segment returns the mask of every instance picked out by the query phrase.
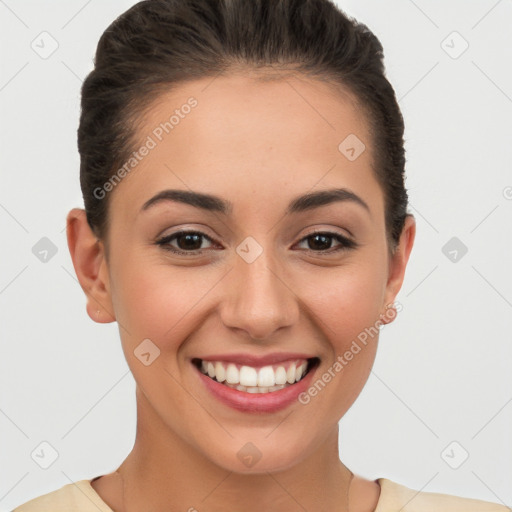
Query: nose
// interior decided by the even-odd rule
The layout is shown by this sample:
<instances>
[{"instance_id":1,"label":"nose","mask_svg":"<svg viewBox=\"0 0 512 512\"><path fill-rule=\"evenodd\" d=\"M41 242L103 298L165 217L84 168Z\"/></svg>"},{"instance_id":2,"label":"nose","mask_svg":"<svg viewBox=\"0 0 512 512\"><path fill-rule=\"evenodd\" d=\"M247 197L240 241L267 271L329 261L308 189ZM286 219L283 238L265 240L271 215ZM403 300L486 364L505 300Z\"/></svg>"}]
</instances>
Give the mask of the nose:
<instances>
[{"instance_id":1,"label":"nose","mask_svg":"<svg viewBox=\"0 0 512 512\"><path fill-rule=\"evenodd\" d=\"M221 318L225 326L231 329L244 331L252 339L260 341L271 338L276 331L296 324L299 314L298 298L281 267L276 261L266 255L268 251L264 251L255 261L249 263L238 257L234 267L229 273L229 277L224 284L225 290L221 306Z\"/></svg>"}]
</instances>

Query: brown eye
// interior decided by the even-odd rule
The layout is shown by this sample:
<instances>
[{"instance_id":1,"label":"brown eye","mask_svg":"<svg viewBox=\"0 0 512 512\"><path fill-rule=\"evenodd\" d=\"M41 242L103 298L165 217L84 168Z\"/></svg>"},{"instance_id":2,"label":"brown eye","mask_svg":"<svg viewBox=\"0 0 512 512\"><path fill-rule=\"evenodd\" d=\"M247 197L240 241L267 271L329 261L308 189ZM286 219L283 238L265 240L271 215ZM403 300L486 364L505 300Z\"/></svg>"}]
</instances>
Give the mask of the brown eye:
<instances>
[{"instance_id":1,"label":"brown eye","mask_svg":"<svg viewBox=\"0 0 512 512\"><path fill-rule=\"evenodd\" d=\"M180 231L169 235L165 236L156 241L157 245L161 246L165 249L180 254L185 254L201 252L202 239L206 239L210 242L214 241L205 234L198 231ZM177 247L170 243L176 241Z\"/></svg>"},{"instance_id":2,"label":"brown eye","mask_svg":"<svg viewBox=\"0 0 512 512\"><path fill-rule=\"evenodd\" d=\"M327 232L314 232L303 238L300 243L306 241L308 246L307 249L311 252L317 252L324 253L328 251L329 254L342 250L356 248L358 244L344 236L337 233ZM332 250L331 244L333 240L337 241L339 245Z\"/></svg>"}]
</instances>

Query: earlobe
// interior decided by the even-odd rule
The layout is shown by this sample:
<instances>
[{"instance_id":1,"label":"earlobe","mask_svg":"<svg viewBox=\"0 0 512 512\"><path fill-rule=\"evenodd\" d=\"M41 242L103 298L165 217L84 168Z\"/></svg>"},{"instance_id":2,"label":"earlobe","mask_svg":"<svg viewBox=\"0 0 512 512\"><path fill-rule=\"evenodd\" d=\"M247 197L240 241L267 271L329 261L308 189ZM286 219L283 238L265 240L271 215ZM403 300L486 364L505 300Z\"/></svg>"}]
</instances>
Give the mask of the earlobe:
<instances>
[{"instance_id":1,"label":"earlobe","mask_svg":"<svg viewBox=\"0 0 512 512\"><path fill-rule=\"evenodd\" d=\"M92 231L87 221L85 210L76 208L67 213L67 238L68 246L78 280L87 298L86 310L92 320L99 323L107 323L115 321L115 316L110 291L108 269L103 244Z\"/></svg>"},{"instance_id":2,"label":"earlobe","mask_svg":"<svg viewBox=\"0 0 512 512\"><path fill-rule=\"evenodd\" d=\"M395 304L394 303L390 303L386 305L385 310L380 316L380 320L383 325L391 323L395 318L396 317L398 312Z\"/></svg>"},{"instance_id":3,"label":"earlobe","mask_svg":"<svg viewBox=\"0 0 512 512\"><path fill-rule=\"evenodd\" d=\"M381 315L381 319L384 324L391 323L397 315L397 308L392 305L403 283L406 268L414 242L416 231L416 223L413 215L409 214L406 218L399 242L394 254L390 257L388 279L386 287L385 302L385 312Z\"/></svg>"}]
</instances>

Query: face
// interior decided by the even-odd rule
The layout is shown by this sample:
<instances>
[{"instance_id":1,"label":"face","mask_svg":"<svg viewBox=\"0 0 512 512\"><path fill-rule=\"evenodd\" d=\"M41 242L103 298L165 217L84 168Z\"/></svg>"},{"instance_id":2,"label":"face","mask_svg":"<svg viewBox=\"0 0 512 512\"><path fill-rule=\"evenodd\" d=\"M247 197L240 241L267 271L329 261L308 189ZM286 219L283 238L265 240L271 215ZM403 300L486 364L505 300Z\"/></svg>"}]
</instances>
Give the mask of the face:
<instances>
[{"instance_id":1,"label":"face","mask_svg":"<svg viewBox=\"0 0 512 512\"><path fill-rule=\"evenodd\" d=\"M231 75L187 83L158 98L139 127L140 142L150 148L109 193L109 260L103 257L98 275L105 286L90 289L91 317L101 303L119 322L123 350L138 387L139 422L149 432L185 442L200 457L233 472L255 472L285 469L313 454L336 429L339 420L354 402L369 376L377 346L379 320L389 321L386 310L401 286L415 228L408 222L404 241L394 256L389 254L386 238L383 193L371 170L372 149L365 121L351 94L300 77L262 82L250 76ZM280 390L255 393L233 389L201 373L199 360L210 361L220 381L224 370L254 387L253 377L264 385L293 375L292 362L307 363L305 378ZM253 468L243 457L260 453L262 458ZM357 157L341 143L349 136L356 155L365 148ZM162 126L175 113L171 128ZM188 200L172 191L188 192ZM260 369L273 363L273 371ZM193 193L216 197L198 198Z\"/></svg>"}]
</instances>

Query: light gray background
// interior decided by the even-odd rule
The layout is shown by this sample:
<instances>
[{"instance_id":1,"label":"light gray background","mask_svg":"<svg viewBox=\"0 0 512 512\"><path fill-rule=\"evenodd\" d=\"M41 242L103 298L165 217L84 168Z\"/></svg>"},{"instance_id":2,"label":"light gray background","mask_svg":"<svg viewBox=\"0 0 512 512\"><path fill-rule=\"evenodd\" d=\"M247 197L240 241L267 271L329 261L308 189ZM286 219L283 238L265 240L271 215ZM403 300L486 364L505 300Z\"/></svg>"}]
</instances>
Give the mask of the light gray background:
<instances>
[{"instance_id":1,"label":"light gray background","mask_svg":"<svg viewBox=\"0 0 512 512\"><path fill-rule=\"evenodd\" d=\"M388 75L396 91L406 123L407 184L419 232L399 299L404 308L394 323L383 328L375 367L361 396L341 422L340 449L342 460L355 472L368 478L386 477L418 490L454 494L512 505L512 274L511 270L512 198L512 1L345 0L338 5L371 28L384 45ZM2 243L0 285L1 344L0 380L0 509L6 512L23 502L71 482L114 471L131 449L135 432L134 382L121 350L117 324L100 325L91 321L85 311L85 298L74 273L65 238L65 215L70 208L82 205L76 137L81 82L92 67L92 59L99 37L112 20L136 2L125 0L48 2L0 0L1 66L0 86L1 152L0 214ZM30 455L45 440L58 451L58 458L47 470L40 467ZM31 250L42 237L50 238L58 252L44 264ZM453 263L441 249L454 236L467 246L469 252ZM43 60L30 45L51 49L51 41L45 30L59 43L55 53ZM469 458L456 470L447 464L458 465L467 451ZM460 56L465 40L470 46Z\"/></svg>"}]
</instances>

